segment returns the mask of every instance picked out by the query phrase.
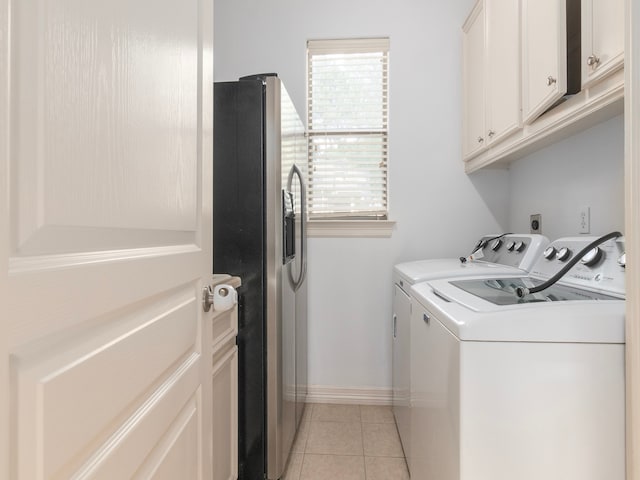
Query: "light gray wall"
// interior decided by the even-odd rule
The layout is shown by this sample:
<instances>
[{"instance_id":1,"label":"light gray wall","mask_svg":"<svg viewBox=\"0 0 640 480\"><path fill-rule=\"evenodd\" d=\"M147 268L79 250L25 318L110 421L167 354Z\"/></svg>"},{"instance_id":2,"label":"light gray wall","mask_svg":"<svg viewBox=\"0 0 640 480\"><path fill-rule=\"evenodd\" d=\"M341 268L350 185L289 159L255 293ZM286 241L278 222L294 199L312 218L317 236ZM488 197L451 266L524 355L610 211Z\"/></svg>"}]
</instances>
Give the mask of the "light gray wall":
<instances>
[{"instance_id":1,"label":"light gray wall","mask_svg":"<svg viewBox=\"0 0 640 480\"><path fill-rule=\"evenodd\" d=\"M390 36L390 213L398 225L389 239L309 239L309 379L311 384L342 387L387 388L391 385L391 274L394 263L419 258L457 256L467 253L477 238L485 233L502 231L508 226L508 170L488 171L469 176L464 174L460 151L461 113L461 26L472 5L473 0L400 0L393 2L386 0L215 0L215 80L233 80L242 75L260 72L277 72L284 82L302 117L306 118L305 95L306 39L381 36Z\"/></svg>"},{"instance_id":2,"label":"light gray wall","mask_svg":"<svg viewBox=\"0 0 640 480\"><path fill-rule=\"evenodd\" d=\"M513 163L510 168L510 181L511 189L509 230L514 231L525 231L528 227L529 214L542 213L542 233L552 240L565 236L579 235L579 211L582 206L589 206L591 214L591 235L601 235L617 230L624 233L624 121L621 115L528 156Z\"/></svg>"}]
</instances>

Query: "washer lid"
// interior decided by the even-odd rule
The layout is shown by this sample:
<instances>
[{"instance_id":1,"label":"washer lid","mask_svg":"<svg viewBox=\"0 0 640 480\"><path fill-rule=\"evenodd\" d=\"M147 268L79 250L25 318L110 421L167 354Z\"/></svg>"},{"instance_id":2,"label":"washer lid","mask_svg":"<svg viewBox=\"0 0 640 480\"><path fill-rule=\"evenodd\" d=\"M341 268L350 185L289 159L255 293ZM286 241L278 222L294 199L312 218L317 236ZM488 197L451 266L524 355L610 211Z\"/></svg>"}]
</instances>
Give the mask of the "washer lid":
<instances>
[{"instance_id":1,"label":"washer lid","mask_svg":"<svg viewBox=\"0 0 640 480\"><path fill-rule=\"evenodd\" d=\"M514 278L467 279L450 281L451 285L496 305L517 305L529 303L585 300L616 300L616 297L598 292L586 290L562 284L555 284L541 292L530 294L520 299L515 292L518 287L532 288L543 283L544 281L530 277Z\"/></svg>"},{"instance_id":2,"label":"washer lid","mask_svg":"<svg viewBox=\"0 0 640 480\"><path fill-rule=\"evenodd\" d=\"M464 290L451 283L458 280L442 279L417 284L412 287L412 294L420 304L458 338L465 341L554 342L597 343L624 343L624 332L625 304L624 300L611 297L596 300L586 299L575 299L564 301L534 301L501 305ZM570 288L556 293L562 295L580 295L581 293ZM503 282L515 282L521 278L515 276L511 278L503 277L494 278ZM487 282L488 278L473 278L477 282ZM489 289L498 291L485 285L481 290Z\"/></svg>"}]
</instances>

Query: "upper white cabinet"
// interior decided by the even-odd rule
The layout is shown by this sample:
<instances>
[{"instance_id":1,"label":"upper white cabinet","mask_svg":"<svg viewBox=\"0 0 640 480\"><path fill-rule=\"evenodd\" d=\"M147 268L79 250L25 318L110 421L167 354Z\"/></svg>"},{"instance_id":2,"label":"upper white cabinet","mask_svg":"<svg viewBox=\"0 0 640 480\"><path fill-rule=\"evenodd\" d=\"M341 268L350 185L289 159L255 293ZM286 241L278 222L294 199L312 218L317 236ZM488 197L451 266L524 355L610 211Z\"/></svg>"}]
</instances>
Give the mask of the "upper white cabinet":
<instances>
[{"instance_id":1,"label":"upper white cabinet","mask_svg":"<svg viewBox=\"0 0 640 480\"><path fill-rule=\"evenodd\" d=\"M520 2L512 0L485 0L486 18L486 37L488 54L486 64L488 69L486 75L486 99L488 107L486 112L487 124L487 134L490 144L499 141L521 127L521 83L520 79L521 63L520 44Z\"/></svg>"},{"instance_id":2,"label":"upper white cabinet","mask_svg":"<svg viewBox=\"0 0 640 480\"><path fill-rule=\"evenodd\" d=\"M479 0L463 26L464 38L463 44L464 86L464 134L463 153L465 158L471 158L520 127L520 15L519 2L511 0Z\"/></svg>"},{"instance_id":3,"label":"upper white cabinet","mask_svg":"<svg viewBox=\"0 0 640 480\"><path fill-rule=\"evenodd\" d=\"M566 7L565 0L522 0L523 13L522 20L523 42L523 118L525 123L530 123L560 99L567 91Z\"/></svg>"},{"instance_id":4,"label":"upper white cabinet","mask_svg":"<svg viewBox=\"0 0 640 480\"><path fill-rule=\"evenodd\" d=\"M478 0L463 27L464 102L463 157L467 174L488 166L503 166L536 150L622 113L624 100L624 0Z\"/></svg>"},{"instance_id":5,"label":"upper white cabinet","mask_svg":"<svg viewBox=\"0 0 640 480\"><path fill-rule=\"evenodd\" d=\"M474 8L463 28L464 33L463 48L463 82L464 86L463 137L463 154L465 158L470 157L484 150L487 142L485 131L485 81L484 77L485 65L485 23L483 2L479 1Z\"/></svg>"},{"instance_id":6,"label":"upper white cabinet","mask_svg":"<svg viewBox=\"0 0 640 480\"><path fill-rule=\"evenodd\" d=\"M624 59L624 0L582 0L581 4L582 12L582 87L586 88L607 75L622 67Z\"/></svg>"}]
</instances>

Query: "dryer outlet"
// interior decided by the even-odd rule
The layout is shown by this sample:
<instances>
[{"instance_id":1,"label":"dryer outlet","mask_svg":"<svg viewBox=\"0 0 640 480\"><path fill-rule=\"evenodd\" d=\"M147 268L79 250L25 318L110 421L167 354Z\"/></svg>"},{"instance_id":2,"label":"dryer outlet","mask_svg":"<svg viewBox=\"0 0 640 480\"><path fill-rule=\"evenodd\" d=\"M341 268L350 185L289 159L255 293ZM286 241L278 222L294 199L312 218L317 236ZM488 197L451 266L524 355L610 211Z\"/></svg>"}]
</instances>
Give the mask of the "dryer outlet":
<instances>
[{"instance_id":1,"label":"dryer outlet","mask_svg":"<svg viewBox=\"0 0 640 480\"><path fill-rule=\"evenodd\" d=\"M531 215L530 216L530 233L535 234L540 234L541 232L541 222L542 218L541 214L533 214Z\"/></svg>"}]
</instances>

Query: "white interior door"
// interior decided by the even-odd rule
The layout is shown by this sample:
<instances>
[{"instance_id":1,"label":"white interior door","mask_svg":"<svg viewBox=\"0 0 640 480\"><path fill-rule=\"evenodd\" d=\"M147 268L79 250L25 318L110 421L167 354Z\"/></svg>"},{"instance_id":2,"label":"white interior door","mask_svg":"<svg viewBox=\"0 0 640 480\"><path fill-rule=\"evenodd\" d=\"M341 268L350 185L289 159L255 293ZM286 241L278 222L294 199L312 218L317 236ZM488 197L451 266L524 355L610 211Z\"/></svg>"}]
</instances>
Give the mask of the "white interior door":
<instances>
[{"instance_id":1,"label":"white interior door","mask_svg":"<svg viewBox=\"0 0 640 480\"><path fill-rule=\"evenodd\" d=\"M0 478L18 479L201 479L210 477L210 413L203 406L210 398L211 359L207 344L207 314L202 314L201 291L211 272L212 42L213 0L0 0L0 183L0 289L2 296L0 319Z\"/></svg>"}]
</instances>

